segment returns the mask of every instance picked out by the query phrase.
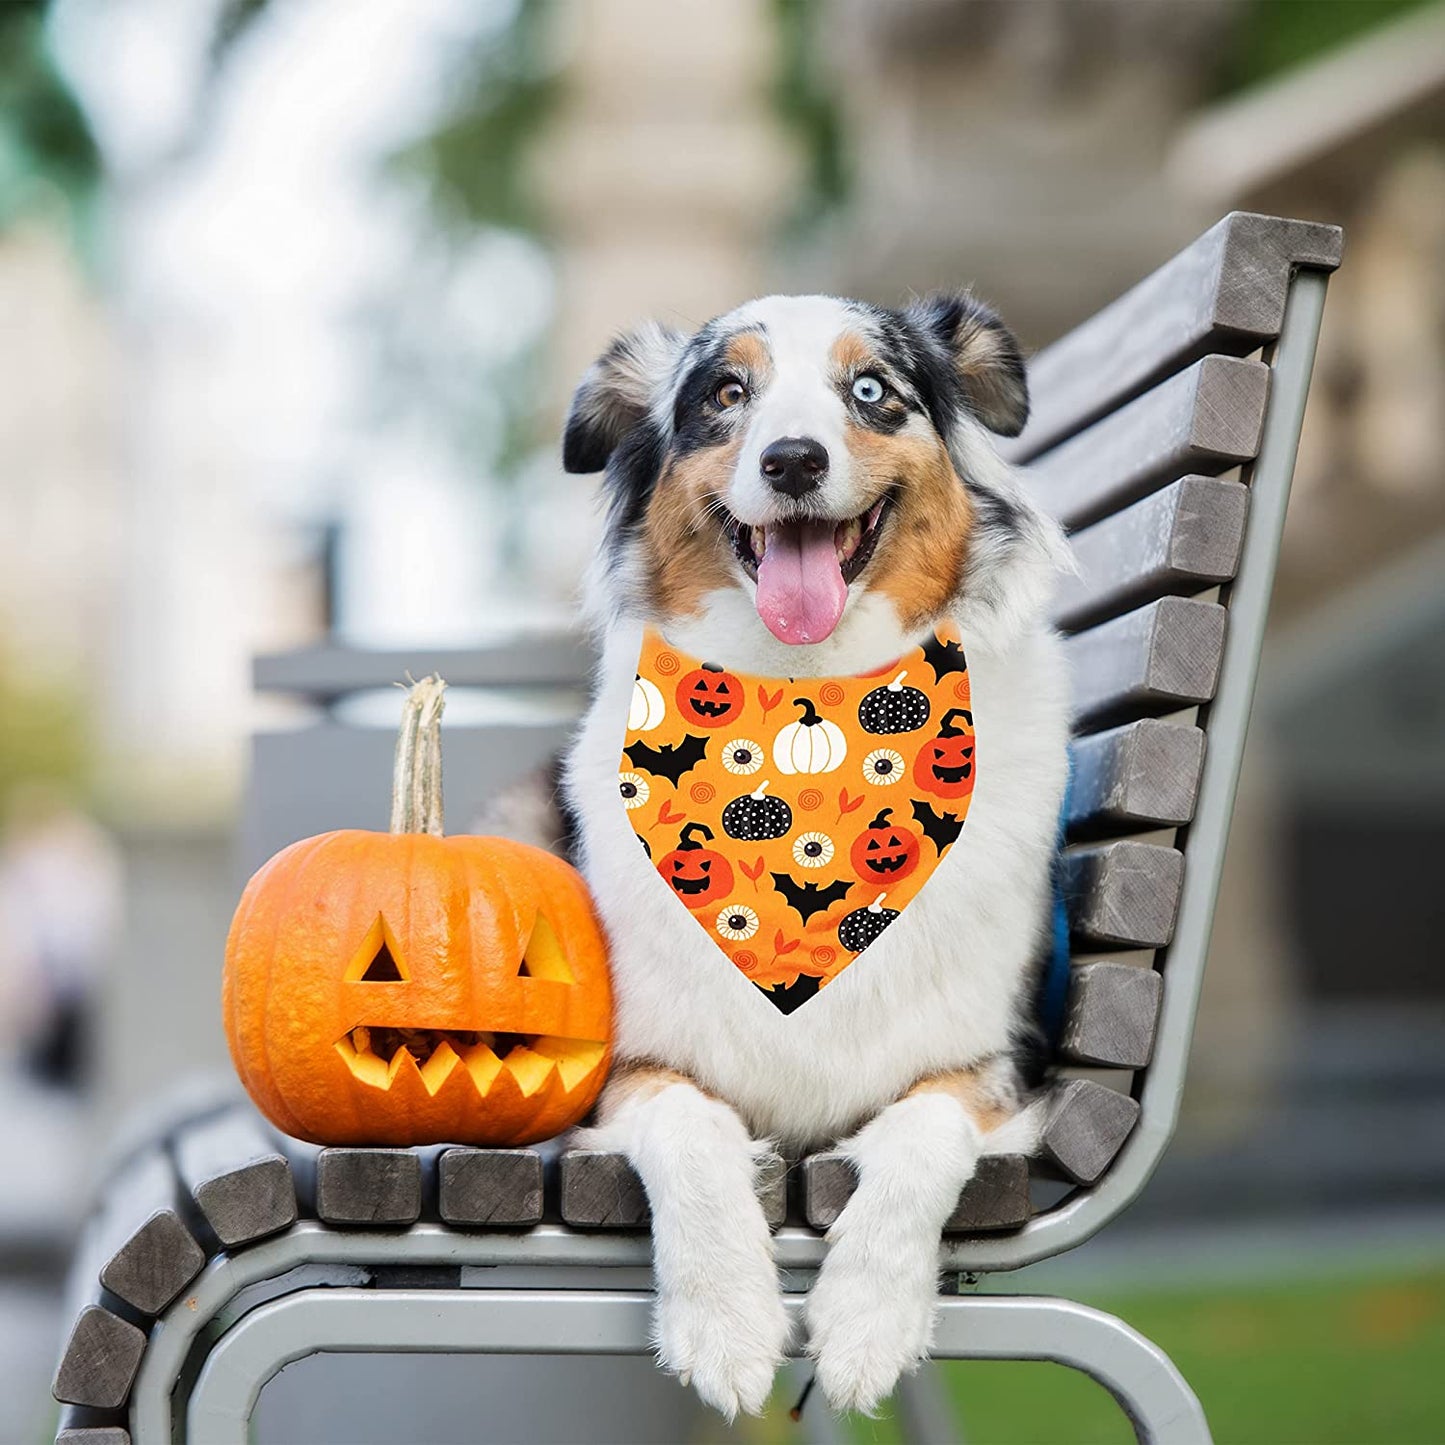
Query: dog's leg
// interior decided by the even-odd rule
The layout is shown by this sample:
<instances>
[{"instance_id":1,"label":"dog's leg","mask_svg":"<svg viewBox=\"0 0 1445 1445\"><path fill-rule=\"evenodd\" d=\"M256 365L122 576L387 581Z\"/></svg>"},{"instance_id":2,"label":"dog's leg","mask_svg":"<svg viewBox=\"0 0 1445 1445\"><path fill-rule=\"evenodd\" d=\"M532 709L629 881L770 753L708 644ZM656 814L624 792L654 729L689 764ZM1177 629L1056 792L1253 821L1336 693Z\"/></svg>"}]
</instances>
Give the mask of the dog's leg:
<instances>
[{"instance_id":1,"label":"dog's leg","mask_svg":"<svg viewBox=\"0 0 1445 1445\"><path fill-rule=\"evenodd\" d=\"M693 1384L701 1398L731 1420L739 1409L756 1415L764 1408L787 1341L788 1325L773 1259L771 1237L755 1187L759 1159L767 1150L752 1139L737 1113L676 1072L660 1068L634 1068L613 1079L603 1096L598 1127L587 1132L585 1146L624 1152L642 1180L651 1207L654 1260L658 1297L654 1331L659 1363Z\"/></svg>"},{"instance_id":2,"label":"dog's leg","mask_svg":"<svg viewBox=\"0 0 1445 1445\"><path fill-rule=\"evenodd\" d=\"M872 1412L892 1390L901 1374L917 1367L929 1345L937 1298L938 1258L942 1228L983 1153L1027 1149L1033 1119L1011 1111L1012 1092L988 1066L928 1080L887 1108L840 1147L858 1171L858 1187L827 1235L831 1247L808 1300L809 1351L817 1360L819 1381L834 1407Z\"/></svg>"}]
</instances>

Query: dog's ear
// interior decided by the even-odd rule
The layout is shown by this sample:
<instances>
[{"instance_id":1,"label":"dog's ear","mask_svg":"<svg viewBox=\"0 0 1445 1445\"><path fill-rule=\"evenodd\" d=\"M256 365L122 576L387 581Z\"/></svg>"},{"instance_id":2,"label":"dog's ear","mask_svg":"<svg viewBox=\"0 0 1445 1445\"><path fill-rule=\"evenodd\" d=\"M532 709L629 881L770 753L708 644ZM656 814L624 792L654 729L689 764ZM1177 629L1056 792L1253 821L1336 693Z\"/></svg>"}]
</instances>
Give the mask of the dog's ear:
<instances>
[{"instance_id":1,"label":"dog's ear","mask_svg":"<svg viewBox=\"0 0 1445 1445\"><path fill-rule=\"evenodd\" d=\"M574 394L565 429L563 445L563 465L569 473L587 473L603 470L616 446L646 414L657 394L669 378L687 341L681 333L656 323L649 323L619 336L588 370Z\"/></svg>"},{"instance_id":2,"label":"dog's ear","mask_svg":"<svg viewBox=\"0 0 1445 1445\"><path fill-rule=\"evenodd\" d=\"M968 404L984 425L999 435L1011 438L1020 434L1030 413L1025 365L1018 341L990 308L968 293L934 295L911 305L904 313L918 330L943 347L951 362Z\"/></svg>"}]
</instances>

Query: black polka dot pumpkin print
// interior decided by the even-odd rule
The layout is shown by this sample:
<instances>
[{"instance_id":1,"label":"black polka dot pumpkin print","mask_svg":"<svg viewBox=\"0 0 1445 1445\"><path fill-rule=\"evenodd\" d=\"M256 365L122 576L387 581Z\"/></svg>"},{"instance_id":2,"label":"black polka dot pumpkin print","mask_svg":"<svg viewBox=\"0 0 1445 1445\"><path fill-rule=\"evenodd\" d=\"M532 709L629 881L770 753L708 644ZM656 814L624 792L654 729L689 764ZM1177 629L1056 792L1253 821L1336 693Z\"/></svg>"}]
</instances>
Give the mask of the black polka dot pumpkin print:
<instances>
[{"instance_id":1,"label":"black polka dot pumpkin print","mask_svg":"<svg viewBox=\"0 0 1445 1445\"><path fill-rule=\"evenodd\" d=\"M722 816L722 827L728 837L741 841L762 841L785 837L792 827L792 809L783 799L766 794L771 780L765 780L752 792L735 798L725 806Z\"/></svg>"}]
</instances>

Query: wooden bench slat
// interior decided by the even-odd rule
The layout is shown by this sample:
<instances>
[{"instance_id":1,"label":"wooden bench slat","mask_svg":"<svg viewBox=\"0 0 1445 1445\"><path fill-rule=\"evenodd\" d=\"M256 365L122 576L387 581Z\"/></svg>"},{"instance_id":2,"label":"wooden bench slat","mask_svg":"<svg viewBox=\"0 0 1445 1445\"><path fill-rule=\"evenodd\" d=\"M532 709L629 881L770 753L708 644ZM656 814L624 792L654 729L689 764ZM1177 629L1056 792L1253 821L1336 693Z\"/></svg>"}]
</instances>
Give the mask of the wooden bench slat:
<instances>
[{"instance_id":1,"label":"wooden bench slat","mask_svg":"<svg viewBox=\"0 0 1445 1445\"><path fill-rule=\"evenodd\" d=\"M1074 631L1165 594L1197 592L1234 577L1242 547L1249 491L1242 483L1191 475L1073 536L1071 544L1080 572L1061 581L1053 621L1061 630Z\"/></svg>"},{"instance_id":2,"label":"wooden bench slat","mask_svg":"<svg viewBox=\"0 0 1445 1445\"><path fill-rule=\"evenodd\" d=\"M204 1267L206 1256L179 1213L178 1182L169 1158L159 1148L136 1159L108 1185L101 1210L89 1227L97 1230L97 1253L103 1261L99 1270L99 1285L144 1315L156 1315L166 1308Z\"/></svg>"},{"instance_id":3,"label":"wooden bench slat","mask_svg":"<svg viewBox=\"0 0 1445 1445\"><path fill-rule=\"evenodd\" d=\"M1215 475L1254 457L1258 449L1269 383L1269 368L1259 361L1211 355L1078 434L1034 463L1024 476L1032 496L1068 529L1075 530L1132 503L1169 481L1191 473Z\"/></svg>"},{"instance_id":4,"label":"wooden bench slat","mask_svg":"<svg viewBox=\"0 0 1445 1445\"><path fill-rule=\"evenodd\" d=\"M1222 660L1227 614L1220 604L1187 598L1163 597L1145 607L1067 639L1065 647L1070 667L1076 731L1089 731L1142 714L1157 714L1204 702L1213 697Z\"/></svg>"},{"instance_id":5,"label":"wooden bench slat","mask_svg":"<svg viewBox=\"0 0 1445 1445\"><path fill-rule=\"evenodd\" d=\"M1070 836L1181 826L1193 818L1205 748L1205 733L1195 726L1150 717L1075 740L1072 748L1073 767L1066 822Z\"/></svg>"},{"instance_id":6,"label":"wooden bench slat","mask_svg":"<svg viewBox=\"0 0 1445 1445\"><path fill-rule=\"evenodd\" d=\"M575 1228L646 1230L651 1218L644 1187L624 1155L608 1151L568 1150L560 1156L560 1204L563 1221ZM778 1228L786 1217L786 1167L780 1156L773 1155L761 1168L758 1193L769 1228Z\"/></svg>"},{"instance_id":7,"label":"wooden bench slat","mask_svg":"<svg viewBox=\"0 0 1445 1445\"><path fill-rule=\"evenodd\" d=\"M439 1165L439 1212L442 1219L451 1225L479 1227L528 1226L540 1223L543 1217L544 1173L542 1155L535 1149L481 1149L454 1147L443 1152Z\"/></svg>"},{"instance_id":8,"label":"wooden bench slat","mask_svg":"<svg viewBox=\"0 0 1445 1445\"><path fill-rule=\"evenodd\" d=\"M1064 1024L1059 1046L1060 1058L1069 1063L1131 1069L1145 1068L1151 1060L1162 996L1163 978L1153 968L1103 961L1078 965L1072 970Z\"/></svg>"},{"instance_id":9,"label":"wooden bench slat","mask_svg":"<svg viewBox=\"0 0 1445 1445\"><path fill-rule=\"evenodd\" d=\"M1075 1184L1086 1185L1094 1184L1118 1153L1139 1118L1140 1106L1132 1097L1091 1079L1060 1080L1050 1091L1045 1119L1040 1138L1040 1162L1046 1167L1051 1166Z\"/></svg>"},{"instance_id":10,"label":"wooden bench slat","mask_svg":"<svg viewBox=\"0 0 1445 1445\"><path fill-rule=\"evenodd\" d=\"M130 1445L131 1438L128 1430L121 1425L61 1428L56 1435L56 1445Z\"/></svg>"},{"instance_id":11,"label":"wooden bench slat","mask_svg":"<svg viewBox=\"0 0 1445 1445\"><path fill-rule=\"evenodd\" d=\"M335 1147L321 1149L316 1160L316 1206L318 1217L328 1224L379 1227L406 1227L420 1219L422 1203L422 1158L412 1149Z\"/></svg>"},{"instance_id":12,"label":"wooden bench slat","mask_svg":"<svg viewBox=\"0 0 1445 1445\"><path fill-rule=\"evenodd\" d=\"M1072 936L1080 943L1116 947L1160 948L1172 939L1183 876L1183 855L1174 848L1127 839L1095 845L1083 845L1067 849L1063 856L1063 885Z\"/></svg>"},{"instance_id":13,"label":"wooden bench slat","mask_svg":"<svg viewBox=\"0 0 1445 1445\"><path fill-rule=\"evenodd\" d=\"M171 1143L181 1181L222 1246L233 1248L267 1236L293 1224L298 1214L296 1191L289 1164L264 1131L254 1115L240 1110L180 1129Z\"/></svg>"},{"instance_id":14,"label":"wooden bench slat","mask_svg":"<svg viewBox=\"0 0 1445 1445\"><path fill-rule=\"evenodd\" d=\"M70 1333L52 1385L53 1396L60 1403L116 1410L126 1404L147 1342L142 1329L93 1303L82 1309Z\"/></svg>"},{"instance_id":15,"label":"wooden bench slat","mask_svg":"<svg viewBox=\"0 0 1445 1445\"><path fill-rule=\"evenodd\" d=\"M1210 351L1243 355L1279 334L1290 273L1297 265L1332 271L1341 262L1342 234L1339 227L1235 211L1107 307L1038 354L1029 364L1029 383L1036 402L1028 426L1019 438L1003 444L1005 453L1013 461L1026 461Z\"/></svg>"},{"instance_id":16,"label":"wooden bench slat","mask_svg":"<svg viewBox=\"0 0 1445 1445\"><path fill-rule=\"evenodd\" d=\"M980 1159L977 1172L961 1192L957 1203L943 1230L948 1235L999 1231L1020 1228L1031 1218L1028 1161L1021 1155L992 1155ZM811 1227L824 1232L832 1226L857 1188L857 1175L851 1162L841 1152L825 1151L806 1157L802 1163L804 1216Z\"/></svg>"}]
</instances>

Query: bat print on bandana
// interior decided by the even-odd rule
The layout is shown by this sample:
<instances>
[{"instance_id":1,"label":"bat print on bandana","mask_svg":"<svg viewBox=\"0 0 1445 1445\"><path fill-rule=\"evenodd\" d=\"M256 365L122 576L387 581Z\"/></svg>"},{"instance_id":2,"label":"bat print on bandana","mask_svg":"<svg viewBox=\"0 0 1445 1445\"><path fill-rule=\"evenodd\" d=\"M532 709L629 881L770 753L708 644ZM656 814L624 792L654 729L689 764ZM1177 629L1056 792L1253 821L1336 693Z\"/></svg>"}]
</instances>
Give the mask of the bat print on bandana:
<instances>
[{"instance_id":1,"label":"bat print on bandana","mask_svg":"<svg viewBox=\"0 0 1445 1445\"><path fill-rule=\"evenodd\" d=\"M976 748L966 656L956 631L945 626L905 657L860 677L788 679L740 675L712 660L688 658L654 631L645 633L619 769L619 791L625 814L665 886L731 965L786 1015L799 1008L865 952L919 893L964 826L976 776Z\"/></svg>"}]
</instances>

